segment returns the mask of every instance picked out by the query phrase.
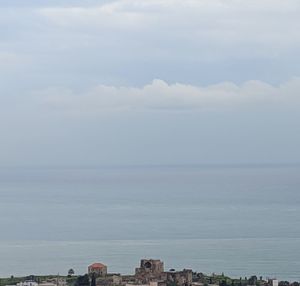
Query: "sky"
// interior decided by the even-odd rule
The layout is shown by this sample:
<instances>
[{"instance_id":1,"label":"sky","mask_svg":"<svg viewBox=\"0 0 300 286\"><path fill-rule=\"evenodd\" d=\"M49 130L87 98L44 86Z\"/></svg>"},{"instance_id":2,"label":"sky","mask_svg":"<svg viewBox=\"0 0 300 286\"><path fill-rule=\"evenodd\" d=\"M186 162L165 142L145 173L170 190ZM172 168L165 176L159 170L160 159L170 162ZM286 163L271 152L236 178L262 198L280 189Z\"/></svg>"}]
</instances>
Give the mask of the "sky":
<instances>
[{"instance_id":1,"label":"sky","mask_svg":"<svg viewBox=\"0 0 300 286\"><path fill-rule=\"evenodd\" d=\"M300 2L296 0L162 0L68 1L0 0L0 166L77 166L221 164L300 164L300 16Z\"/></svg>"}]
</instances>

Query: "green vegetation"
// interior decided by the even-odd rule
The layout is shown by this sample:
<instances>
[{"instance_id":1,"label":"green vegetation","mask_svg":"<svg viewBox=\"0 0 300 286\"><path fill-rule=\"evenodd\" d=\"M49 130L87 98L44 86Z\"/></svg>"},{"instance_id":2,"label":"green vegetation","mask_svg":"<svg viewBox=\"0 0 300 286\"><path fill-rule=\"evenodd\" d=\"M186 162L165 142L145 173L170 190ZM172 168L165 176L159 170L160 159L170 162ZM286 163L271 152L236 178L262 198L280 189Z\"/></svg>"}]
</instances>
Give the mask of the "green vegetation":
<instances>
[{"instance_id":1,"label":"green vegetation","mask_svg":"<svg viewBox=\"0 0 300 286\"><path fill-rule=\"evenodd\" d=\"M75 286L89 286L90 284L90 282L88 274L86 274L82 276L78 276L75 282Z\"/></svg>"},{"instance_id":2,"label":"green vegetation","mask_svg":"<svg viewBox=\"0 0 300 286\"><path fill-rule=\"evenodd\" d=\"M75 275L66 277L66 281L69 286L75 286L77 280L79 276L73 276Z\"/></svg>"},{"instance_id":3,"label":"green vegetation","mask_svg":"<svg viewBox=\"0 0 300 286\"><path fill-rule=\"evenodd\" d=\"M208 286L209 284L213 284L221 286L248 286L246 285L260 286L265 284L265 281L262 280L261 276L259 280L255 275L250 277L249 279L246 277L242 278L241 276L239 279L229 277L224 275L224 273L220 274L221 275L218 274L206 275L202 273L194 273L193 276L193 281L196 281L204 284L204 286Z\"/></svg>"},{"instance_id":4,"label":"green vegetation","mask_svg":"<svg viewBox=\"0 0 300 286\"><path fill-rule=\"evenodd\" d=\"M0 278L0 286L9 285L15 285L15 284L20 282L24 280L25 280L26 277L16 277L12 276L9 278Z\"/></svg>"}]
</instances>

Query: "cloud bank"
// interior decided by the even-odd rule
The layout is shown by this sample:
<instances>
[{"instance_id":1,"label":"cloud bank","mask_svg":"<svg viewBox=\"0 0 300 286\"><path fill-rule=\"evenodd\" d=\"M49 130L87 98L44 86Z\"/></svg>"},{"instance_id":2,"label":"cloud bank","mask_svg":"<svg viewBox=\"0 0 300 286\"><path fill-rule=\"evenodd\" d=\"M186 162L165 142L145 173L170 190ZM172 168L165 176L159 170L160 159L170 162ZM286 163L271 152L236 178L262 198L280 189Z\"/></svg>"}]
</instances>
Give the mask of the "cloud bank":
<instances>
[{"instance_id":1,"label":"cloud bank","mask_svg":"<svg viewBox=\"0 0 300 286\"><path fill-rule=\"evenodd\" d=\"M159 39L158 46L167 42L170 49L170 44L175 42L179 45L179 49L186 48L185 43L189 42L190 48L200 48L202 53L206 56L213 56L219 59L229 55L235 58L252 54L252 57L261 57L276 58L281 53L287 52L293 44L293 49L300 45L300 40L297 33L300 27L298 16L300 9L300 3L294 0L282 1L278 0L272 1L268 0L262 1L256 0L250 1L230 0L226 1L218 0L203 0L199 1L191 0L182 1L176 0L123 0L119 0L93 6L53 7L48 7L37 10L42 17L49 20L51 24L70 31L76 30L80 33L87 31L91 34L104 31L123 32L141 36L144 41L148 39L142 35L146 35L151 39ZM211 50L212 44L219 44L223 46L222 52L215 47ZM175 45L173 50L178 51Z\"/></svg>"},{"instance_id":2,"label":"cloud bank","mask_svg":"<svg viewBox=\"0 0 300 286\"><path fill-rule=\"evenodd\" d=\"M239 85L229 82L225 82L204 87L177 83L173 84L169 84L162 80L157 79L146 85L140 88L134 87L118 87L106 85L99 85L84 92L78 93L74 92L70 89L51 88L34 92L35 99L45 106L50 108L82 114L94 113L105 111L131 110L188 111L224 111L249 108L274 108L299 107L300 99L300 78L294 78L285 83L275 86L259 81L249 81Z\"/></svg>"},{"instance_id":3,"label":"cloud bank","mask_svg":"<svg viewBox=\"0 0 300 286\"><path fill-rule=\"evenodd\" d=\"M15 1L0 2L0 24L2 31L0 42L0 54L5 55L12 54L17 58L25 58L27 62L10 69L11 75L7 76L6 67L0 66L0 73L6 86L11 87L16 77L20 85L29 86L33 89L40 87L57 86L87 88L100 82L106 85L142 86L156 78L165 80L170 83L182 82L193 85L209 85L217 82L230 81L238 84L253 79L274 84L278 84L300 74L300 38L298 34L300 27L300 2L295 0L278 1L262 0L245 1L235 0L204 0L198 1L160 0L68 1L42 1L27 0L26 6L19 1L14 5ZM26 72L26 76L18 71L20 66Z\"/></svg>"},{"instance_id":4,"label":"cloud bank","mask_svg":"<svg viewBox=\"0 0 300 286\"><path fill-rule=\"evenodd\" d=\"M2 0L0 4L0 127L1 133L0 160L3 165L49 165L154 164L211 163L300 162L299 152L300 138L300 107L299 103L300 47L300 2L296 0L198 0L90 0L86 1L74 0L14 1Z\"/></svg>"}]
</instances>

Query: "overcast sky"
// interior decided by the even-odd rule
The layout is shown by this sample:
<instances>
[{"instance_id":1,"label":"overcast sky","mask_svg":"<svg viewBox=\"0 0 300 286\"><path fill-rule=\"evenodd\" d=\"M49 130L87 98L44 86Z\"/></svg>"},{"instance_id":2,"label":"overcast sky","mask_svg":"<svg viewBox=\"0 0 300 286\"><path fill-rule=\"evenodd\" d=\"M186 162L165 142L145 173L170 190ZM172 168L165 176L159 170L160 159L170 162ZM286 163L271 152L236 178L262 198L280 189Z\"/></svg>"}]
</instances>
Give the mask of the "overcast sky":
<instances>
[{"instance_id":1,"label":"overcast sky","mask_svg":"<svg viewBox=\"0 0 300 286\"><path fill-rule=\"evenodd\" d=\"M66 1L0 0L0 161L2 166L66 166L196 164L231 164L300 163L300 2L296 0L167 0Z\"/></svg>"}]
</instances>

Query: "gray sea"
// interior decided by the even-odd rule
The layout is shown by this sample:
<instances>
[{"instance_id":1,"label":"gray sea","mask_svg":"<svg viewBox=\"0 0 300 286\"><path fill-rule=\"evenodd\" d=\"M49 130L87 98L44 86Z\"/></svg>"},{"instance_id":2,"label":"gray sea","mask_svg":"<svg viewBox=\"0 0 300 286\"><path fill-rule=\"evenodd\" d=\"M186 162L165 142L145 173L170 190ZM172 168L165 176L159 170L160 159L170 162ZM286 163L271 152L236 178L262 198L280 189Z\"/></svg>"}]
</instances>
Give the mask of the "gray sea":
<instances>
[{"instance_id":1,"label":"gray sea","mask_svg":"<svg viewBox=\"0 0 300 286\"><path fill-rule=\"evenodd\" d=\"M76 273L85 273L88 264L98 261L107 264L110 272L125 273L133 273L141 258L157 258L165 261L165 268L187 268L206 273L223 273L236 277L253 275L290 280L300 280L300 166L206 166L143 167L77 168L0 168L0 276L39 274L66 274L69 268L74 268Z\"/></svg>"}]
</instances>

